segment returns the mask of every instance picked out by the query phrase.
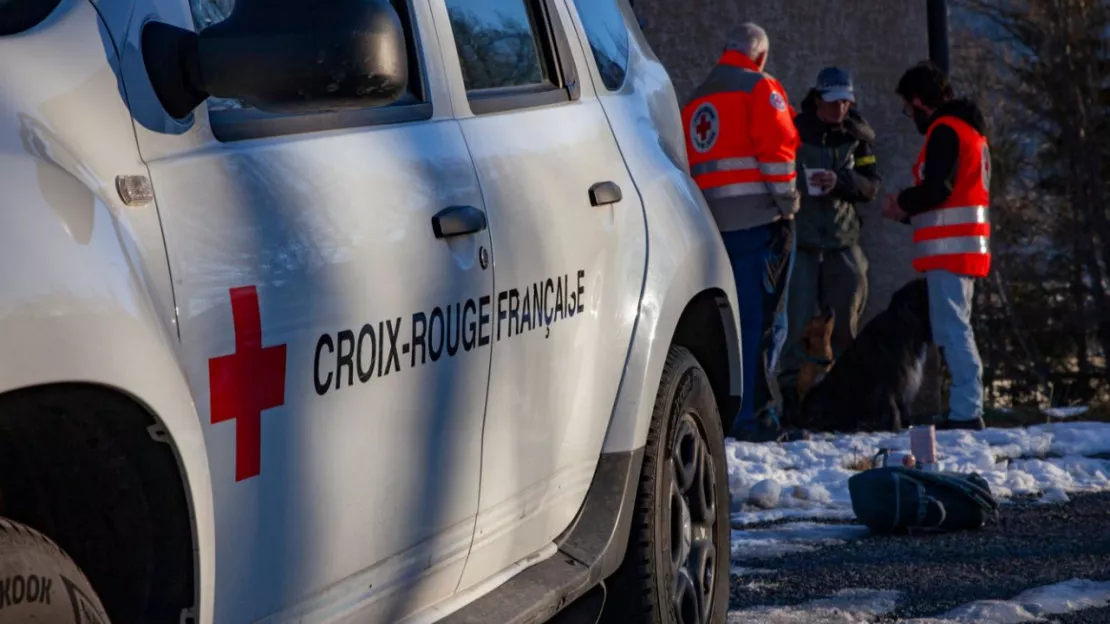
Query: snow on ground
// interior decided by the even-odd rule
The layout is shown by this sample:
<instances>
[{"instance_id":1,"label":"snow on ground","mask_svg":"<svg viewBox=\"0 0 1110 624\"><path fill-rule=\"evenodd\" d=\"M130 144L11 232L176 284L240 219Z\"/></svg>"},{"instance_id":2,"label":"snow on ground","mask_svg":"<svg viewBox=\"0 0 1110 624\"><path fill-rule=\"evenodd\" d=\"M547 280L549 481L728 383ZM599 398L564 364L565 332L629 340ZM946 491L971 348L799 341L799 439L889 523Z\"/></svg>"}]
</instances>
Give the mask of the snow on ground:
<instances>
[{"instance_id":1,"label":"snow on ground","mask_svg":"<svg viewBox=\"0 0 1110 624\"><path fill-rule=\"evenodd\" d=\"M898 621L902 624L968 624L972 623L1013 624L1025 622L1044 622L1044 616L1057 615L1110 604L1110 583L1073 579L1058 584L1030 589L1009 600L978 601L964 605L937 617ZM792 606L780 607L765 606L730 612L727 624L868 624L894 611L901 597L900 592L863 589L842 590L831 597Z\"/></svg>"},{"instance_id":2,"label":"snow on ground","mask_svg":"<svg viewBox=\"0 0 1110 624\"><path fill-rule=\"evenodd\" d=\"M839 544L845 541L862 537L868 534L867 528L859 525L839 525L808 522L794 522L764 529L750 530L733 530L732 535L732 560L760 559L776 557L782 555L810 551L821 547Z\"/></svg>"},{"instance_id":3,"label":"snow on ground","mask_svg":"<svg viewBox=\"0 0 1110 624\"><path fill-rule=\"evenodd\" d=\"M756 444L727 440L729 481L733 502L732 525L738 526L784 519L853 519L847 481L859 464L866 464L880 448L909 451L908 431L898 434L814 435L811 440L779 444ZM1070 492L1110 491L1110 461L1086 456L1110 452L1110 423L1084 422L1062 422L1019 429L989 429L982 431L937 431L936 436L941 471L977 472L989 482L994 493L1001 498L1046 495L1048 501L1064 502ZM754 486L757 506L748 502Z\"/></svg>"},{"instance_id":4,"label":"snow on ground","mask_svg":"<svg viewBox=\"0 0 1110 624\"><path fill-rule=\"evenodd\" d=\"M738 564L731 573L758 587L765 560L833 545L868 534L865 526L821 523L812 520L853 520L847 480L882 447L901 452L909 449L908 433L897 434L817 435L812 440L782 444L754 444L727 440L729 480L733 503L732 560ZM990 429L983 431L938 431L936 435L940 471L979 472L990 484L993 492L1004 501L1015 496L1036 496L1045 504L1067 502L1070 492L1110 491L1110 461L1089 456L1110 453L1110 423L1064 422L1019 429ZM934 619L911 620L905 624L950 624L972 622L1007 623L1041 621L1039 617L1110 604L1110 583L1074 580L1051 586L1029 590L1008 601L985 601L968 604ZM794 624L865 624L896 610L899 593L854 588L823 599L788 607L758 607L730 613L729 624ZM744 526L782 520L791 522L757 528Z\"/></svg>"},{"instance_id":5,"label":"snow on ground","mask_svg":"<svg viewBox=\"0 0 1110 624\"><path fill-rule=\"evenodd\" d=\"M1009 600L978 601L961 606L938 618L906 620L903 624L949 624L975 622L989 622L993 624L1012 624L1043 621L1044 616L1059 615L1090 608L1100 607L1110 604L1110 582L1097 582L1081 579L1074 579L1053 585L1030 589Z\"/></svg>"}]
</instances>

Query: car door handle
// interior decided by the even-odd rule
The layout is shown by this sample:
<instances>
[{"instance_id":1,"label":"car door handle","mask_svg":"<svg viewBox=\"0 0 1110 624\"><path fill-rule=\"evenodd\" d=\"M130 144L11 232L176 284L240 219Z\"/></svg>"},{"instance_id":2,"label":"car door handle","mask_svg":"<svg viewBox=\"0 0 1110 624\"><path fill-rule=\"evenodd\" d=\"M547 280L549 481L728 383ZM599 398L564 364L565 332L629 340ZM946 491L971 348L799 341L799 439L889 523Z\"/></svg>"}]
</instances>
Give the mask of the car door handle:
<instances>
[{"instance_id":1,"label":"car door handle","mask_svg":"<svg viewBox=\"0 0 1110 624\"><path fill-rule=\"evenodd\" d=\"M435 237L439 239L471 234L487 229L487 218L484 212L472 206L464 205L462 206L450 206L439 211L431 219L432 227Z\"/></svg>"},{"instance_id":2,"label":"car door handle","mask_svg":"<svg viewBox=\"0 0 1110 624\"><path fill-rule=\"evenodd\" d=\"M621 189L615 182L609 181L604 181L592 185L589 190L590 201L592 206L598 206L620 202L624 198Z\"/></svg>"}]
</instances>

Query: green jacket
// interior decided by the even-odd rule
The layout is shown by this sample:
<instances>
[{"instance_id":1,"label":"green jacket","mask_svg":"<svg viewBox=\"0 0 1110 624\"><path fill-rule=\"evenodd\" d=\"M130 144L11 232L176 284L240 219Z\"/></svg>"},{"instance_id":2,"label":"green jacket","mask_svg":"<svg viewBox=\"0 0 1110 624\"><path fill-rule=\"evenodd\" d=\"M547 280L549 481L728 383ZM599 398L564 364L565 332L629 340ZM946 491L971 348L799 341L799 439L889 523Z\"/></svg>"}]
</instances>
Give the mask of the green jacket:
<instances>
[{"instance_id":1,"label":"green jacket","mask_svg":"<svg viewBox=\"0 0 1110 624\"><path fill-rule=\"evenodd\" d=\"M872 201L878 196L881 185L881 178L877 170L873 144L876 134L853 107L842 125L829 125L816 116L816 94L812 91L802 105L802 111L794 120L802 141L796 156L798 187L801 194L801 210L796 216L798 248L835 251L858 244L862 222L855 205ZM837 173L837 185L825 196L812 196L808 194L804 167L812 169L830 169Z\"/></svg>"}]
</instances>

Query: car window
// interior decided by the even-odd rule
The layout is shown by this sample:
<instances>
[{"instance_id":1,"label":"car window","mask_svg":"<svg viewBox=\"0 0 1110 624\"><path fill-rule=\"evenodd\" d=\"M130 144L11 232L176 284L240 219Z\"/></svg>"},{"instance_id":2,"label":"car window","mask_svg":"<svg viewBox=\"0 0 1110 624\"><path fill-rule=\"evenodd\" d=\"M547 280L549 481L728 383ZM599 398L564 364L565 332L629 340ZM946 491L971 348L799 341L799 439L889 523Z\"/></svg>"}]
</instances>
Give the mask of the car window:
<instances>
[{"instance_id":1,"label":"car window","mask_svg":"<svg viewBox=\"0 0 1110 624\"><path fill-rule=\"evenodd\" d=\"M459 56L464 82L468 91L521 87L544 84L547 80L541 53L541 46L533 4L525 0L446 0L450 21Z\"/></svg>"},{"instance_id":2,"label":"car window","mask_svg":"<svg viewBox=\"0 0 1110 624\"><path fill-rule=\"evenodd\" d=\"M617 0L573 0L578 10L578 17L582 19L582 25L586 32L586 38L597 62L597 71L602 74L602 80L609 91L617 91L624 83L625 75L628 71L628 31L625 26L624 17L617 5Z\"/></svg>"},{"instance_id":3,"label":"car window","mask_svg":"<svg viewBox=\"0 0 1110 624\"><path fill-rule=\"evenodd\" d=\"M620 89L626 77L629 54L629 45L628 34L618 0L574 0L602 80L607 89L615 91Z\"/></svg>"},{"instance_id":4,"label":"car window","mask_svg":"<svg viewBox=\"0 0 1110 624\"><path fill-rule=\"evenodd\" d=\"M409 55L409 83L407 92L394 106L423 102L423 85L418 53L414 43L414 32L410 18L408 0L390 0L399 16L405 29ZM189 0L195 30L199 32L206 28L222 21L228 17L235 5L235 0ZM207 100L209 113L229 110L249 108L248 104L232 99L211 97Z\"/></svg>"}]
</instances>

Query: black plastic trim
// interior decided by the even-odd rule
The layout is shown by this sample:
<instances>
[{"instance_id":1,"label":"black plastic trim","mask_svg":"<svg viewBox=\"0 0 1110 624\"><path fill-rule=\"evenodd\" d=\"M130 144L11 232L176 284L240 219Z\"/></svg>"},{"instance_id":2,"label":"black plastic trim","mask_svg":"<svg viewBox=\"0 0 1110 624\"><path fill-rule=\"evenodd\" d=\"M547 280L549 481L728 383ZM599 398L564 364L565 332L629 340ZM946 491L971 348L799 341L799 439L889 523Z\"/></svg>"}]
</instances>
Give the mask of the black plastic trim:
<instances>
[{"instance_id":1,"label":"black plastic trim","mask_svg":"<svg viewBox=\"0 0 1110 624\"><path fill-rule=\"evenodd\" d=\"M546 83L535 87L496 89L472 92L468 95L471 111L476 115L480 115L554 104L569 101L567 94L564 90Z\"/></svg>"},{"instance_id":2,"label":"black plastic trim","mask_svg":"<svg viewBox=\"0 0 1110 624\"><path fill-rule=\"evenodd\" d=\"M433 104L422 102L345 112L314 113L299 115L270 114L254 109L237 109L211 112L209 116L213 134L220 142L228 142L287 135L381 125L405 123L429 120L433 115Z\"/></svg>"},{"instance_id":3,"label":"black plastic trim","mask_svg":"<svg viewBox=\"0 0 1110 624\"><path fill-rule=\"evenodd\" d=\"M619 185L611 181L605 181L594 184L590 187L588 192L592 206L599 206L618 203L623 200L623 194Z\"/></svg>"},{"instance_id":4,"label":"black plastic trim","mask_svg":"<svg viewBox=\"0 0 1110 624\"><path fill-rule=\"evenodd\" d=\"M603 454L600 458L586 500L570 525L555 542L559 550L555 555L515 576L503 585L443 620L443 624L536 624L547 621L586 594L619 568L627 549L643 458L643 448L630 452Z\"/></svg>"},{"instance_id":5,"label":"black plastic trim","mask_svg":"<svg viewBox=\"0 0 1110 624\"><path fill-rule=\"evenodd\" d=\"M441 210L434 215L431 220L434 235L437 239L441 239L472 234L485 230L488 225L486 214L477 208L469 205L462 206L450 206Z\"/></svg>"},{"instance_id":6,"label":"black plastic trim","mask_svg":"<svg viewBox=\"0 0 1110 624\"><path fill-rule=\"evenodd\" d=\"M578 74L572 55L568 37L552 0L544 0L543 5L548 36L552 46L551 52L554 56L554 62L558 69L560 77L560 87L566 91L568 99L576 102L580 97L580 90Z\"/></svg>"}]
</instances>

